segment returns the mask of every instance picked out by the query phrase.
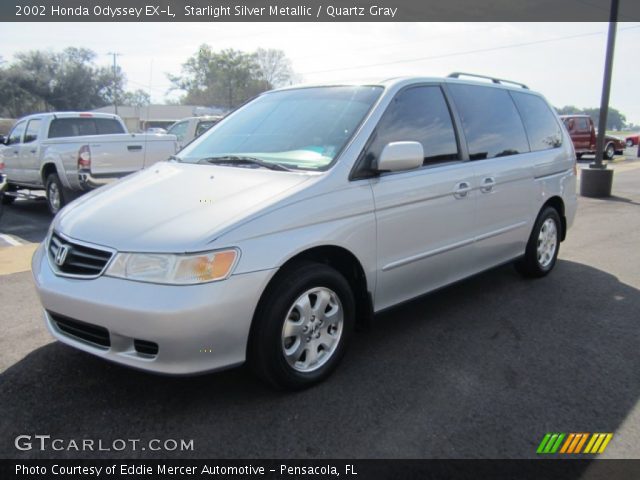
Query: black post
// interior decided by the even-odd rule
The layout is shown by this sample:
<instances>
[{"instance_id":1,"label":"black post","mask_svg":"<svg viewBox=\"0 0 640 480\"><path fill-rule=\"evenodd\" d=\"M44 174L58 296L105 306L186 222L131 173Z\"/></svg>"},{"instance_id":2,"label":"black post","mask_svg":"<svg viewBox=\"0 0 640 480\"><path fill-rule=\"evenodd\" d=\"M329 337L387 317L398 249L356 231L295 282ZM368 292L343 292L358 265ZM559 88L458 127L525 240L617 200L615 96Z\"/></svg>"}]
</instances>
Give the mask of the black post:
<instances>
[{"instance_id":1,"label":"black post","mask_svg":"<svg viewBox=\"0 0 640 480\"><path fill-rule=\"evenodd\" d=\"M608 168L603 163L603 159L607 116L608 112L616 32L619 0L611 0L610 18L605 62L604 75L597 135L595 161L587 168L581 169L581 176L580 191L581 195L589 197L607 197L611 195L613 179L613 170Z\"/></svg>"},{"instance_id":2,"label":"black post","mask_svg":"<svg viewBox=\"0 0 640 480\"><path fill-rule=\"evenodd\" d=\"M607 118L609 105L611 81L617 24L617 20L619 0L612 0L606 53L604 75L598 125L598 133L596 143L596 149L595 162L591 164L591 168L605 168L603 161L604 146Z\"/></svg>"}]
</instances>

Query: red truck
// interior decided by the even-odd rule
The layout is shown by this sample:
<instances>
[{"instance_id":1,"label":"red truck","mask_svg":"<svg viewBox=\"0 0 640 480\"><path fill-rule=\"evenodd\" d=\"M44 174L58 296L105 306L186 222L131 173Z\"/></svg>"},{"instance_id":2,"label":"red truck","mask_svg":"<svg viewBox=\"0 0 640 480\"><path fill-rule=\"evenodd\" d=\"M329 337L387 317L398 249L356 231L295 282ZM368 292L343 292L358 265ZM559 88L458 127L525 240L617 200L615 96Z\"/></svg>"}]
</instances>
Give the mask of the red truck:
<instances>
[{"instance_id":1,"label":"red truck","mask_svg":"<svg viewBox=\"0 0 640 480\"><path fill-rule=\"evenodd\" d=\"M596 149L596 130L592 118L588 115L561 115L560 117L564 123L568 131L573 142L578 160L585 154L594 154ZM615 154L623 154L625 147L625 142L620 138L605 134L604 159L612 159Z\"/></svg>"}]
</instances>

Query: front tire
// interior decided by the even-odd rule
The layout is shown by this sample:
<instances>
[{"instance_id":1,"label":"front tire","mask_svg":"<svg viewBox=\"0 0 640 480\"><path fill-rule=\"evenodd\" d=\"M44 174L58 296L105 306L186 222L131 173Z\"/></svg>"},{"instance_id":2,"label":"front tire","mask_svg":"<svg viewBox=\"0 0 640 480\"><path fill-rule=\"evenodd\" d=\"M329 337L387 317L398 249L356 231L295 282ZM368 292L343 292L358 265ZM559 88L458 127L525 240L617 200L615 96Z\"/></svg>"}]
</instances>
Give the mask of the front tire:
<instances>
[{"instance_id":1,"label":"front tire","mask_svg":"<svg viewBox=\"0 0 640 480\"><path fill-rule=\"evenodd\" d=\"M6 195L6 192L1 195L1 201L2 205L10 205L14 203L16 199L16 197L12 195ZM9 185L7 187L7 191L15 192L17 189L16 187Z\"/></svg>"},{"instance_id":2,"label":"front tire","mask_svg":"<svg viewBox=\"0 0 640 480\"><path fill-rule=\"evenodd\" d=\"M545 276L552 270L555 265L559 251L561 226L562 224L558 212L553 207L547 207L539 214L527 244L524 257L516 262L515 266L519 273L526 277L537 278Z\"/></svg>"},{"instance_id":3,"label":"front tire","mask_svg":"<svg viewBox=\"0 0 640 480\"><path fill-rule=\"evenodd\" d=\"M266 382L279 389L298 390L309 387L325 379L337 366L344 354L355 324L355 300L349 284L339 272L324 264L306 261L288 268L280 274L268 288L256 311L248 348L248 363L255 373Z\"/></svg>"},{"instance_id":4,"label":"front tire","mask_svg":"<svg viewBox=\"0 0 640 480\"><path fill-rule=\"evenodd\" d=\"M633 147L634 144L632 140L627 140L626 142L626 146L629 148Z\"/></svg>"},{"instance_id":5,"label":"front tire","mask_svg":"<svg viewBox=\"0 0 640 480\"><path fill-rule=\"evenodd\" d=\"M614 145L610 143L606 146L604 154L605 159L610 160L615 156L615 149Z\"/></svg>"},{"instance_id":6,"label":"front tire","mask_svg":"<svg viewBox=\"0 0 640 480\"><path fill-rule=\"evenodd\" d=\"M61 182L57 174L58 173L52 173L47 176L45 184L46 197L48 208L52 215L56 215L66 204L66 196Z\"/></svg>"}]
</instances>

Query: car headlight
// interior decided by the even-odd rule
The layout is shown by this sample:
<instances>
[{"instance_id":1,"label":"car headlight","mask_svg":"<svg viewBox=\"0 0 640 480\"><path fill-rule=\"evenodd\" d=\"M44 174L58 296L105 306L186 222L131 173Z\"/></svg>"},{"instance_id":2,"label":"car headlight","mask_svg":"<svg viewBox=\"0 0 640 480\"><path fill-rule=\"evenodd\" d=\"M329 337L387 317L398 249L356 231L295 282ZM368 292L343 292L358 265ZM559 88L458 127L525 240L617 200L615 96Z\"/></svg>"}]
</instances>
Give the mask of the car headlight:
<instances>
[{"instance_id":1,"label":"car headlight","mask_svg":"<svg viewBox=\"0 0 640 480\"><path fill-rule=\"evenodd\" d=\"M190 254L123 253L117 253L104 275L144 282L179 285L189 285L224 280L231 274L239 256L238 249L230 249Z\"/></svg>"}]
</instances>

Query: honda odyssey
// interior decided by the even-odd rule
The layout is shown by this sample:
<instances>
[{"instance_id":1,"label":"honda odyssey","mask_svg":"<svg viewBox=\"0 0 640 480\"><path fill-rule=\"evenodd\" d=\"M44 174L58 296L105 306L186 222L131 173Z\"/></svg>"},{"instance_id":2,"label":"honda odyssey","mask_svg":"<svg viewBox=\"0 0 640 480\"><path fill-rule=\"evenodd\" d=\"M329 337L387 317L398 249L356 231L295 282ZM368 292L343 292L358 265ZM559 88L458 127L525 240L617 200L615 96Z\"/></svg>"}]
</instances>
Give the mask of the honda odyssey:
<instances>
[{"instance_id":1,"label":"honda odyssey","mask_svg":"<svg viewBox=\"0 0 640 480\"><path fill-rule=\"evenodd\" d=\"M374 313L504 263L513 262L523 275L542 278L554 268L560 244L573 220L576 208L576 163L572 142L554 110L542 96L517 83L496 79L463 80L460 73L446 78L391 79L377 84L293 87L263 93L229 115L173 157L79 198L57 214L46 238L34 255L32 267L48 330L60 341L103 358L135 368L167 374L190 374L219 370L247 362L259 376L281 389L305 388L329 376L344 355L355 325L366 322Z\"/></svg>"}]
</instances>

